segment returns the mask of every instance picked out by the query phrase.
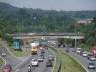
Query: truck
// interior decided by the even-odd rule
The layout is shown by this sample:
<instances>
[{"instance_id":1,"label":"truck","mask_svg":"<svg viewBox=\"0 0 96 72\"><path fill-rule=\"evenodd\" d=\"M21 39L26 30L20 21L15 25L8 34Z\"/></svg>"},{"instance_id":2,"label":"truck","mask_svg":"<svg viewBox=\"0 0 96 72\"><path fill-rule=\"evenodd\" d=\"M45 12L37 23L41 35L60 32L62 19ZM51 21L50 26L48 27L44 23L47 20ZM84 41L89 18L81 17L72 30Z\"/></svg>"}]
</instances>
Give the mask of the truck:
<instances>
[{"instance_id":1,"label":"truck","mask_svg":"<svg viewBox=\"0 0 96 72\"><path fill-rule=\"evenodd\" d=\"M37 54L38 50L38 44L36 43L31 43L31 51L32 55Z\"/></svg>"}]
</instances>

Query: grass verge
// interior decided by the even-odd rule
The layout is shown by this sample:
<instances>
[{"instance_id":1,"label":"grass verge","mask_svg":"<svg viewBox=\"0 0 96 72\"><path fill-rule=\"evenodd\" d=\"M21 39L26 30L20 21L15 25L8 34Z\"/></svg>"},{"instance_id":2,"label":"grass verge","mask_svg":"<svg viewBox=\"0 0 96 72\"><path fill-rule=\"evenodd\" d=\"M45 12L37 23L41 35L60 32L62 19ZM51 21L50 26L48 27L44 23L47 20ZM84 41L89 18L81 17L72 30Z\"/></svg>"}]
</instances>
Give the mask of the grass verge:
<instances>
[{"instance_id":1,"label":"grass verge","mask_svg":"<svg viewBox=\"0 0 96 72\"><path fill-rule=\"evenodd\" d=\"M12 47L8 49L15 55L15 56L20 57L25 55L29 50L29 47L28 49L24 48L23 48L20 50L14 50Z\"/></svg>"},{"instance_id":2,"label":"grass verge","mask_svg":"<svg viewBox=\"0 0 96 72\"><path fill-rule=\"evenodd\" d=\"M0 57L0 69L2 67L3 61Z\"/></svg>"},{"instance_id":3,"label":"grass verge","mask_svg":"<svg viewBox=\"0 0 96 72\"><path fill-rule=\"evenodd\" d=\"M54 61L55 66L54 64L54 69L53 67L51 72L57 72L59 67L60 61L60 57L56 54L58 54L57 51L50 49L49 48L50 51L55 53L56 58L55 62L56 60L56 64Z\"/></svg>"},{"instance_id":4,"label":"grass verge","mask_svg":"<svg viewBox=\"0 0 96 72\"><path fill-rule=\"evenodd\" d=\"M3 61L0 57L0 65L4 64L3 63Z\"/></svg>"},{"instance_id":5,"label":"grass verge","mask_svg":"<svg viewBox=\"0 0 96 72\"><path fill-rule=\"evenodd\" d=\"M55 68L53 72L57 72L57 67L60 63L61 61L61 71L59 72L86 72L84 68L72 58L68 55L62 52L63 51L59 51L56 49L51 49L54 50L54 51L56 55L56 60L57 58L56 63L56 64Z\"/></svg>"}]
</instances>

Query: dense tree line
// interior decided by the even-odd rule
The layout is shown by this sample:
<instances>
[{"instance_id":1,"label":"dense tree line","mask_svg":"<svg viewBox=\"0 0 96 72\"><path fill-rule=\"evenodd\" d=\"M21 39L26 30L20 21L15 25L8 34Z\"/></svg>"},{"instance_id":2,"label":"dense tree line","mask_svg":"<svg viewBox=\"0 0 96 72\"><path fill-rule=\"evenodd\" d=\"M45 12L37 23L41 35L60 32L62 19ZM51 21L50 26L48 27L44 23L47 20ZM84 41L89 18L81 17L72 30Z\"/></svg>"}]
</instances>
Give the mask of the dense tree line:
<instances>
[{"instance_id":1,"label":"dense tree line","mask_svg":"<svg viewBox=\"0 0 96 72\"><path fill-rule=\"evenodd\" d=\"M96 14L96 11L58 11L52 10L48 11L48 10L35 9L19 8L14 7L8 4L0 3L0 34L5 33L16 33L25 32L23 33L32 32L78 32L85 33L83 34L87 37L84 38L86 39L81 41L81 42L86 44L95 45L96 45L96 16L95 18ZM93 22L90 24L85 25L83 24L76 24L75 26L76 20L75 22L75 18L81 19L90 18L94 18Z\"/></svg>"}]
</instances>

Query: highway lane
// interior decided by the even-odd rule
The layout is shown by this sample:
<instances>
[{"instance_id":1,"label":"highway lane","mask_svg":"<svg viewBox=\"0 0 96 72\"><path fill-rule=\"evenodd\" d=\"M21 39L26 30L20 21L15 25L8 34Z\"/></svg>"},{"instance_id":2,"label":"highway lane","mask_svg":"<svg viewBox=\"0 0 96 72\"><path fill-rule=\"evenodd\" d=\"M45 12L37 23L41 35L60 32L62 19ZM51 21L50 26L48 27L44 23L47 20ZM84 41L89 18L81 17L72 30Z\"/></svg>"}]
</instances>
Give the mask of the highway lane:
<instances>
[{"instance_id":1,"label":"highway lane","mask_svg":"<svg viewBox=\"0 0 96 72\"><path fill-rule=\"evenodd\" d=\"M20 60L19 60L11 55L7 50L5 47L6 46L1 45L0 50L2 53L3 51L6 52L7 56L6 57L2 57L6 60L7 63L12 65L13 69L13 72L23 72L27 72L27 69L26 69L28 65L29 65L31 60L34 56L32 54L32 56L28 58L29 59L23 62ZM46 62L49 54L48 53L50 52L46 51L45 56L46 61L45 59L44 62L39 64L39 67L35 68L36 67L32 67L32 72L39 72L37 71L42 72L51 72L51 69L53 68L47 68L46 66ZM16 65L20 64L19 65L19 66ZM16 68L16 66L17 66L17 67ZM18 70L19 68L19 71Z\"/></svg>"},{"instance_id":2,"label":"highway lane","mask_svg":"<svg viewBox=\"0 0 96 72\"><path fill-rule=\"evenodd\" d=\"M48 51L50 50L45 50L45 58L43 63L42 61L37 69L36 68L34 72L51 72L52 68L53 67L46 67L46 63L48 60L48 58L49 54L53 54Z\"/></svg>"},{"instance_id":3,"label":"highway lane","mask_svg":"<svg viewBox=\"0 0 96 72\"><path fill-rule=\"evenodd\" d=\"M80 55L74 52L70 51L70 52L66 54L68 54L77 61L81 64L82 64L82 65L87 71L88 72L96 72L96 69L88 69L88 63L91 62L91 61L87 59L87 58ZM54 48L58 48L58 50L60 50L66 53L66 48L59 48L55 46L57 45L53 45L51 42L51 44L49 43L48 45ZM96 65L96 61L94 61L95 63Z\"/></svg>"},{"instance_id":4,"label":"highway lane","mask_svg":"<svg viewBox=\"0 0 96 72\"><path fill-rule=\"evenodd\" d=\"M93 69L88 69L88 63L92 61L89 60L85 57L81 56L78 54L70 51L70 53L69 54L74 58L80 62L87 70L89 72L96 72L96 68L95 70ZM96 65L96 62L95 63Z\"/></svg>"},{"instance_id":5,"label":"highway lane","mask_svg":"<svg viewBox=\"0 0 96 72\"><path fill-rule=\"evenodd\" d=\"M9 53L5 47L6 46L3 46L0 42L0 56L3 56L1 54L2 52L6 52L6 57L2 57L6 62L7 64L11 64L14 70L14 67L20 63L22 61L18 59L19 58L14 57Z\"/></svg>"},{"instance_id":6,"label":"highway lane","mask_svg":"<svg viewBox=\"0 0 96 72\"><path fill-rule=\"evenodd\" d=\"M47 50L45 50L45 52L44 57L45 57L43 62L40 62L38 67L31 67L31 69L32 71L30 72L51 72L52 68L53 67L46 67L46 63L48 59L48 56L50 52ZM38 55L32 55L30 59L28 59L30 60L25 63L22 63L25 65L20 64L22 65L18 66L18 68L14 71L17 72L27 72L28 68L27 70L29 64L30 66L31 64L31 59L38 56L39 54L40 56L40 49L38 52ZM51 54L52 54L52 53L51 52Z\"/></svg>"},{"instance_id":7,"label":"highway lane","mask_svg":"<svg viewBox=\"0 0 96 72\"><path fill-rule=\"evenodd\" d=\"M74 59L81 64L84 68L84 70L85 68L87 72L96 72L96 69L88 69L88 63L91 62L91 61L87 59L87 58L82 56L78 54L73 52L70 50L69 53L66 54L68 54ZM66 51L66 48L59 48L59 50L61 50L65 52L66 53L65 49ZM96 65L96 62L95 63Z\"/></svg>"}]
</instances>

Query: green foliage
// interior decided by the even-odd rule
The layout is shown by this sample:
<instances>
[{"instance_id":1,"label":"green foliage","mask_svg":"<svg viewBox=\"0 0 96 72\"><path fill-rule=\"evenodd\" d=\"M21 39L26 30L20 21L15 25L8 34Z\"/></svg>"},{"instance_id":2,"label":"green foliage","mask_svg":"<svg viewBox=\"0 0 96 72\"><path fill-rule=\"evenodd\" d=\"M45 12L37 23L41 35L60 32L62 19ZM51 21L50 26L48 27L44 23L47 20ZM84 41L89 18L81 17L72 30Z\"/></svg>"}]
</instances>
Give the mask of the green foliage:
<instances>
[{"instance_id":1,"label":"green foliage","mask_svg":"<svg viewBox=\"0 0 96 72\"><path fill-rule=\"evenodd\" d=\"M0 36L0 38L1 36L3 40L8 41L9 45L12 45L13 41L13 39L5 33L2 33L1 31Z\"/></svg>"},{"instance_id":2,"label":"green foliage","mask_svg":"<svg viewBox=\"0 0 96 72\"><path fill-rule=\"evenodd\" d=\"M77 32L84 33L85 35L85 39L84 43L88 45L92 45L90 46L96 45L96 17L93 16L96 16L96 11L61 11L49 10L51 11L37 9L33 9L21 8L17 8L12 6L8 4L0 3L0 35L5 39L12 42L12 41L9 36L7 39L6 33L18 33L25 32L23 33L34 32L46 32L44 33L49 32L71 32L69 33ZM76 17L81 19L88 18L92 18L94 19L91 24L83 25L85 24L76 24L75 26L75 22L74 18ZM65 43L66 41L66 45L68 42L73 42L66 40L62 39L61 38L60 43ZM23 43L21 40L21 44ZM79 42L77 43L81 43L83 42ZM1 34L4 33L3 35Z\"/></svg>"}]
</instances>

